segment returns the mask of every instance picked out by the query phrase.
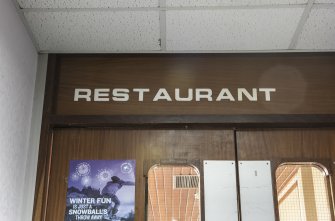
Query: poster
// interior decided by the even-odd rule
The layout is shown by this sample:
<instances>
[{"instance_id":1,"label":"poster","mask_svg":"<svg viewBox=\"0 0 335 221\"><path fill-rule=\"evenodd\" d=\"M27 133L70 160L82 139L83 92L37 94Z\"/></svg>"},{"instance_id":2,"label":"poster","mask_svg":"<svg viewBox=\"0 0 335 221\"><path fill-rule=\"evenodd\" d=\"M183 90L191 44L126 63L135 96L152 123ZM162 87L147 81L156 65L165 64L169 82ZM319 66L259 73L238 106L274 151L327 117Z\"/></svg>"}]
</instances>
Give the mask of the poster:
<instances>
[{"instance_id":1,"label":"poster","mask_svg":"<svg viewBox=\"0 0 335 221\"><path fill-rule=\"evenodd\" d=\"M65 221L134 221L135 197L135 160L74 160L70 162L70 166L68 180L68 186L66 198L66 206Z\"/></svg>"}]
</instances>

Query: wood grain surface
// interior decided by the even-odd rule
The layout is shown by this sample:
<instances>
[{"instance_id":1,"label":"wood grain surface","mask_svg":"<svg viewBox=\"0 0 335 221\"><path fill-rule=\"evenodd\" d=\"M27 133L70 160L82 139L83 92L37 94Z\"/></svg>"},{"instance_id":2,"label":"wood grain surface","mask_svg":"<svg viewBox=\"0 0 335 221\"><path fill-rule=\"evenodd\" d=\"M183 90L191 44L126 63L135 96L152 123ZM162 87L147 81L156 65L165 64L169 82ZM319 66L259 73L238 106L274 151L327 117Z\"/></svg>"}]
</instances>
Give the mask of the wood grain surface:
<instances>
[{"instance_id":1,"label":"wood grain surface","mask_svg":"<svg viewBox=\"0 0 335 221\"><path fill-rule=\"evenodd\" d=\"M194 131L176 130L122 130L100 129L58 129L54 131L53 146L53 155L51 164L50 181L48 195L46 220L51 221L59 221L64 220L66 201L67 180L70 160L82 159L95 160L132 159L136 159L136 197L135 220L145 220L145 177L150 167L156 163L178 162L193 163L202 171L202 160L234 160L235 158L233 135L233 131L198 130Z\"/></svg>"},{"instance_id":2,"label":"wood grain surface","mask_svg":"<svg viewBox=\"0 0 335 221\"><path fill-rule=\"evenodd\" d=\"M233 55L207 54L187 55L183 54L177 55L118 55L58 55L58 68L57 95L54 114L61 115L216 115L241 114L335 114L335 57L333 53L328 54L255 54ZM150 88L151 92L145 93L143 102L138 101L138 93L129 92L129 101L125 102L110 101L106 102L90 102L82 101L74 102L74 88L108 88L112 89L117 88ZM206 98L200 101L180 102L174 100L174 88L180 88L182 96L186 96L187 88L209 88L213 90L213 100L218 94L222 88L229 88L236 101L206 101ZM258 102L246 100L237 101L237 88L246 88L250 93L253 88L276 88L276 92L271 94L271 101L265 101L264 93L258 93ZM159 88L166 88L173 101L152 101Z\"/></svg>"},{"instance_id":3,"label":"wood grain surface","mask_svg":"<svg viewBox=\"0 0 335 221\"><path fill-rule=\"evenodd\" d=\"M150 166L156 163L183 162L193 163L202 171L201 160L234 160L237 155L237 160L271 160L274 170L281 162L298 161L322 163L333 175L335 156L334 120L335 112L335 53L294 54L172 54L74 55L49 55L49 61L37 177L33 221L59 221L64 220L66 185L69 161L73 159L133 159L137 160L136 221L145 221L145 193L144 189L146 172ZM228 88L232 91L239 87L247 88L276 87L277 91L272 97L272 102L264 102L261 95L259 102L244 101L240 102L174 102L159 102L153 103L150 99L154 94L148 92L143 103L132 99L128 102L73 102L74 88L132 88L139 87L152 89L165 88L170 92L175 88L212 88L215 95L222 88ZM292 127L314 127L314 129L292 129ZM291 129L263 129L266 128L291 127ZM234 129L236 132L236 145L234 148ZM328 127L334 129L319 129L315 127ZM241 128L255 128L248 130L241 130ZM98 129L83 129L85 128L96 127Z\"/></svg>"},{"instance_id":4,"label":"wood grain surface","mask_svg":"<svg viewBox=\"0 0 335 221\"><path fill-rule=\"evenodd\" d=\"M334 144L335 140L335 129L287 129L283 130L253 130L237 131L237 138L238 156L239 160L282 160L280 161L286 160L317 161L328 160L335 159L335 148Z\"/></svg>"},{"instance_id":5,"label":"wood grain surface","mask_svg":"<svg viewBox=\"0 0 335 221\"><path fill-rule=\"evenodd\" d=\"M275 173L278 166L284 163L316 163L323 166L328 172L330 176L327 177L327 184L330 201L334 199L331 189L334 189L334 184L335 180L334 175L335 147L335 129L296 129L274 130L266 130L252 130L238 131L236 135L237 149L237 156L238 160L270 160L272 165L272 171L273 189L276 212L276 219L279 221ZM332 214L332 220L334 220L334 211L332 207L333 203L330 203Z\"/></svg>"}]
</instances>

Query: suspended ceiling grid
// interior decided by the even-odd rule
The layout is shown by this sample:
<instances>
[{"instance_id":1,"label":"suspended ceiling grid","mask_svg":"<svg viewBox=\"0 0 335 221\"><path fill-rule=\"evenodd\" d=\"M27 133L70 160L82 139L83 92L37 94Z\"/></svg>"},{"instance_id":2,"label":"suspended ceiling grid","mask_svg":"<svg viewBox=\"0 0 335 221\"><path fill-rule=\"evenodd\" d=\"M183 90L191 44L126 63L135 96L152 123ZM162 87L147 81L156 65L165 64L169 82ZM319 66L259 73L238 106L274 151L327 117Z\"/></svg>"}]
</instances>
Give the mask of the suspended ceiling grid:
<instances>
[{"instance_id":1,"label":"suspended ceiling grid","mask_svg":"<svg viewBox=\"0 0 335 221\"><path fill-rule=\"evenodd\" d=\"M105 52L226 52L269 51L335 51L335 0L18 0L17 5L37 47L40 52L62 52L66 53Z\"/></svg>"}]
</instances>

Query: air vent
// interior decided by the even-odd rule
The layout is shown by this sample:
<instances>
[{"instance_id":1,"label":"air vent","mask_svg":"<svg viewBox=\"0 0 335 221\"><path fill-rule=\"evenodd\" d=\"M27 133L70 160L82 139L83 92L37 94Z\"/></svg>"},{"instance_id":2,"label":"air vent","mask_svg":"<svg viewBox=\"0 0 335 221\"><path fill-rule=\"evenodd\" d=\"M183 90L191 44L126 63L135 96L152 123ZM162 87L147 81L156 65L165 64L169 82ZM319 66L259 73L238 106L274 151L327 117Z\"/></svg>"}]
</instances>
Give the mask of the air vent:
<instances>
[{"instance_id":1,"label":"air vent","mask_svg":"<svg viewBox=\"0 0 335 221\"><path fill-rule=\"evenodd\" d=\"M195 175L176 175L178 176L174 176L173 178L174 186L173 184L174 189L198 189L199 187L199 176Z\"/></svg>"}]
</instances>

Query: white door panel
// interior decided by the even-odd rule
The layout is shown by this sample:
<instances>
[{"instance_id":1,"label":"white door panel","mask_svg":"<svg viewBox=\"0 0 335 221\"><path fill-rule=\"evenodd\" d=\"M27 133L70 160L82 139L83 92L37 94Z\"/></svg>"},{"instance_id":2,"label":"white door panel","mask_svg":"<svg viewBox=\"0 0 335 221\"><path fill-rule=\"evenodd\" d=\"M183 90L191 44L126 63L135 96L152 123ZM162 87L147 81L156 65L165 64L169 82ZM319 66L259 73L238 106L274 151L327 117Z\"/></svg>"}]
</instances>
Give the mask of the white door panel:
<instances>
[{"instance_id":1,"label":"white door panel","mask_svg":"<svg viewBox=\"0 0 335 221\"><path fill-rule=\"evenodd\" d=\"M273 195L271 169L270 161L239 161L239 167L240 189L241 206L242 218L243 221L274 221L275 219L273 197Z\"/></svg>"},{"instance_id":2,"label":"white door panel","mask_svg":"<svg viewBox=\"0 0 335 221\"><path fill-rule=\"evenodd\" d=\"M237 199L236 178L236 168L235 161L213 161L204 161L204 174L205 216L205 221L220 221L218 220L226 221L237 221L238 219Z\"/></svg>"}]
</instances>

